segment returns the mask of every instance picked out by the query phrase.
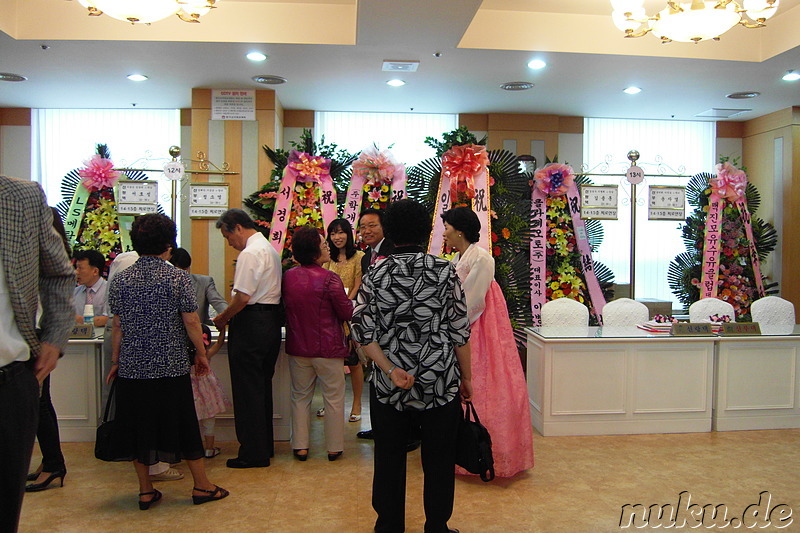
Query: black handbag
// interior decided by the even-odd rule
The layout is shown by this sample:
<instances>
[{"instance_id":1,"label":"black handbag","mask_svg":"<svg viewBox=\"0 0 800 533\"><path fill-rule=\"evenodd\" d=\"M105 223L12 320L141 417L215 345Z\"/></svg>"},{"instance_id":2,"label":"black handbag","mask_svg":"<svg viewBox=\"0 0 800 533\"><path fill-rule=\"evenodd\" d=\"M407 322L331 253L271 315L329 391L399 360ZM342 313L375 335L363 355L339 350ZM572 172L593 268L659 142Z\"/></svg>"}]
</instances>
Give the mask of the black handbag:
<instances>
[{"instance_id":1,"label":"black handbag","mask_svg":"<svg viewBox=\"0 0 800 533\"><path fill-rule=\"evenodd\" d=\"M113 412L116 378L112 383L110 389L102 420L96 431L95 452L95 457L100 460L107 461L113 461L116 459L111 452L111 444L114 426L114 416Z\"/></svg>"},{"instance_id":2,"label":"black handbag","mask_svg":"<svg viewBox=\"0 0 800 533\"><path fill-rule=\"evenodd\" d=\"M481 479L485 482L493 480L495 476L492 449L491 437L487 429L482 425L472 402L465 402L464 415L459 424L457 439L456 464L462 467L471 473L480 475Z\"/></svg>"}]
</instances>

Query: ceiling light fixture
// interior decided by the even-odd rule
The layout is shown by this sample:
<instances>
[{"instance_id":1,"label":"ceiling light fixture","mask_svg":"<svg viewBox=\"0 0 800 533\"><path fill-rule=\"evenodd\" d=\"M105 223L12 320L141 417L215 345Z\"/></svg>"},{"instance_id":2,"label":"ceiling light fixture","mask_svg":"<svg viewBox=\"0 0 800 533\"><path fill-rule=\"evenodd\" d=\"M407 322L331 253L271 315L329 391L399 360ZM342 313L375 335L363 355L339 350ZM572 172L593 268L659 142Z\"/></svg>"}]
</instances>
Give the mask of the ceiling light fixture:
<instances>
[{"instance_id":1,"label":"ceiling light fixture","mask_svg":"<svg viewBox=\"0 0 800 533\"><path fill-rule=\"evenodd\" d=\"M535 59L530 61L527 65L530 69L534 70L538 70L543 68L547 65L546 62L540 59Z\"/></svg>"},{"instance_id":2,"label":"ceiling light fixture","mask_svg":"<svg viewBox=\"0 0 800 533\"><path fill-rule=\"evenodd\" d=\"M268 85L275 85L287 83L287 79L283 77L271 75L260 75L252 77L252 80L258 83Z\"/></svg>"},{"instance_id":3,"label":"ceiling light fixture","mask_svg":"<svg viewBox=\"0 0 800 533\"><path fill-rule=\"evenodd\" d=\"M219 0L78 0L78 2L88 10L90 16L98 16L104 14L116 19L129 22L133 24L148 24L162 20L174 14L184 21L192 23L199 23L201 18L215 8Z\"/></svg>"},{"instance_id":4,"label":"ceiling light fixture","mask_svg":"<svg viewBox=\"0 0 800 533\"><path fill-rule=\"evenodd\" d=\"M533 88L535 84L528 82L524 82L518 81L516 82L507 82L500 85L501 89L509 91L518 91L527 90Z\"/></svg>"},{"instance_id":5,"label":"ceiling light fixture","mask_svg":"<svg viewBox=\"0 0 800 533\"><path fill-rule=\"evenodd\" d=\"M800 80L800 72L794 71L789 71L781 78L785 81L795 81Z\"/></svg>"},{"instance_id":6,"label":"ceiling light fixture","mask_svg":"<svg viewBox=\"0 0 800 533\"><path fill-rule=\"evenodd\" d=\"M716 0L666 1L666 8L651 16L647 16L643 6L644 0L610 0L613 7L612 18L615 25L624 32L626 38L641 37L651 32L664 43L675 41L682 42L698 42L711 39L718 40L721 35L737 25L752 28L764 27L766 20L775 14L781 0L740 0L741 4L735 0Z\"/></svg>"},{"instance_id":7,"label":"ceiling light fixture","mask_svg":"<svg viewBox=\"0 0 800 533\"><path fill-rule=\"evenodd\" d=\"M391 79L386 82L386 84L392 87L400 87L405 85L406 83L405 81L398 79Z\"/></svg>"},{"instance_id":8,"label":"ceiling light fixture","mask_svg":"<svg viewBox=\"0 0 800 533\"><path fill-rule=\"evenodd\" d=\"M127 76L127 80L128 79L132 81L139 82L148 80L148 78L146 75L138 74L131 74Z\"/></svg>"},{"instance_id":9,"label":"ceiling light fixture","mask_svg":"<svg viewBox=\"0 0 800 533\"><path fill-rule=\"evenodd\" d=\"M27 81L26 77L21 75L10 73L6 73L0 72L0 81L15 82Z\"/></svg>"},{"instance_id":10,"label":"ceiling light fixture","mask_svg":"<svg viewBox=\"0 0 800 533\"><path fill-rule=\"evenodd\" d=\"M267 60L268 56L260 52L256 51L247 54L246 57L248 60L256 62L261 62Z\"/></svg>"},{"instance_id":11,"label":"ceiling light fixture","mask_svg":"<svg viewBox=\"0 0 800 533\"><path fill-rule=\"evenodd\" d=\"M749 99L754 98L760 96L760 92L752 91L745 91L741 92L737 92L725 95L728 99Z\"/></svg>"},{"instance_id":12,"label":"ceiling light fixture","mask_svg":"<svg viewBox=\"0 0 800 533\"><path fill-rule=\"evenodd\" d=\"M640 88L635 86L631 86L624 89L623 92L627 94L632 95L640 93L643 90Z\"/></svg>"}]
</instances>

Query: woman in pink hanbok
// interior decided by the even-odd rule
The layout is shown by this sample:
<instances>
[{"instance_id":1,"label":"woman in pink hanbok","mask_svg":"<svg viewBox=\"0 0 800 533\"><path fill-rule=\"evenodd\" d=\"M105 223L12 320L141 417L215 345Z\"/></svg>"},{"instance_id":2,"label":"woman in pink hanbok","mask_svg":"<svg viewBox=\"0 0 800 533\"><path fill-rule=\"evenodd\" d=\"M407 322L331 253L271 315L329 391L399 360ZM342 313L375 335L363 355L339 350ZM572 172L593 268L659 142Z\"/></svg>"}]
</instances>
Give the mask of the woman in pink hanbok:
<instances>
[{"instance_id":1,"label":"woman in pink hanbok","mask_svg":"<svg viewBox=\"0 0 800 533\"><path fill-rule=\"evenodd\" d=\"M456 207L442 214L445 225L445 236L447 244L459 251L454 260L466 297L471 330L473 402L482 423L487 427L492 439L495 475L499 477L509 477L533 467L534 459L531 423L526 383L502 291L494 278L495 269L494 260L488 252L477 245L481 226L477 215L468 207ZM457 474L468 474L463 468L457 467Z\"/></svg>"}]
</instances>

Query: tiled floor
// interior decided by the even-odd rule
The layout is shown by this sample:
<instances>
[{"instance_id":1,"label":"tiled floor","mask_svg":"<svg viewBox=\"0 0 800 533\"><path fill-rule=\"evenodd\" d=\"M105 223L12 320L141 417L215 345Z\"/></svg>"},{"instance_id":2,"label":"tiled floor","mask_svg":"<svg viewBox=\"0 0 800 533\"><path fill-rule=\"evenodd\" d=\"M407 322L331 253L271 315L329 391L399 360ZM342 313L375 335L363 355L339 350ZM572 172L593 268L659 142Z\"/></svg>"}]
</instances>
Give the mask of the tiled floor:
<instances>
[{"instance_id":1,"label":"tiled floor","mask_svg":"<svg viewBox=\"0 0 800 533\"><path fill-rule=\"evenodd\" d=\"M456 506L450 525L466 532L617 532L624 504L678 504L679 492L688 491L692 504L727 504L728 518L741 516L747 506L758 502L762 490L771 493L770 509L782 503L800 514L800 430L592 437L535 437L536 468L513 478L484 483L474 477L457 479ZM322 420L313 419L311 458L301 463L292 458L289 443L279 442L271 468L230 471L223 463L236 452L234 443L222 443L223 454L207 462L210 480L232 491L227 500L194 507L190 500L191 480L185 465L177 467L188 474L184 480L158 483L165 499L147 512L139 511L136 502L137 485L131 464L102 463L94 458L92 443L65 443L63 447L69 470L64 487L26 495L20 532L265 532L305 533L371 532L375 516L371 507L372 443L354 438L361 425L368 428L368 416L360 423L346 423L345 455L337 462L328 462L322 442ZM422 532L420 451L410 453L407 510L407 531ZM783 531L800 531L800 518L798 514ZM689 531L689 526L670 531Z\"/></svg>"}]
</instances>

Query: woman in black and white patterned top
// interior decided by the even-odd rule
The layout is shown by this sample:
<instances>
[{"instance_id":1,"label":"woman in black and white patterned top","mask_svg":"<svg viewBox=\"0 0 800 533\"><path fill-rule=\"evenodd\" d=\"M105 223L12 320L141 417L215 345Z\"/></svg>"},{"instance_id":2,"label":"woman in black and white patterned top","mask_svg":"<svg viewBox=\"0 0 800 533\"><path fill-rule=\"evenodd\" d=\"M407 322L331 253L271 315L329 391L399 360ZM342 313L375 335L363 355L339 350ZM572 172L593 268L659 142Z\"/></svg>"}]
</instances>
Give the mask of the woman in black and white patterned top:
<instances>
[{"instance_id":1,"label":"woman in black and white patterned top","mask_svg":"<svg viewBox=\"0 0 800 533\"><path fill-rule=\"evenodd\" d=\"M406 446L411 426L421 427L422 459L425 478L424 483L425 533L448 533L447 522L453 512L455 439L461 411L458 399L470 399L472 393L469 342L470 331L464 295L454 267L449 261L424 253L419 244L431 230L431 219L422 205L410 200L400 200L391 205L385 215L383 224L386 235L396 243L395 253L370 267L363 279L353 318L353 339L361 344L379 370L372 374L370 393L371 420L375 439L373 491L372 503L378 515L374 530L378 533L404 531Z\"/></svg>"},{"instance_id":2,"label":"woman in black and white patterned top","mask_svg":"<svg viewBox=\"0 0 800 533\"><path fill-rule=\"evenodd\" d=\"M113 315L112 336L112 367L106 380L116 380L116 413L110 447L116 461L133 461L139 482L139 508L144 511L161 499L161 493L154 489L147 467L160 461L172 463L185 459L194 480L193 503L200 504L226 497L229 492L209 482L204 465L205 454L195 410L190 375L189 342L196 350L194 365L197 375L205 375L209 370L190 274L165 262L176 239L175 222L163 215L153 214L139 217L133 224L130 235L139 258L134 264L115 276L110 284L109 301Z\"/></svg>"}]
</instances>

